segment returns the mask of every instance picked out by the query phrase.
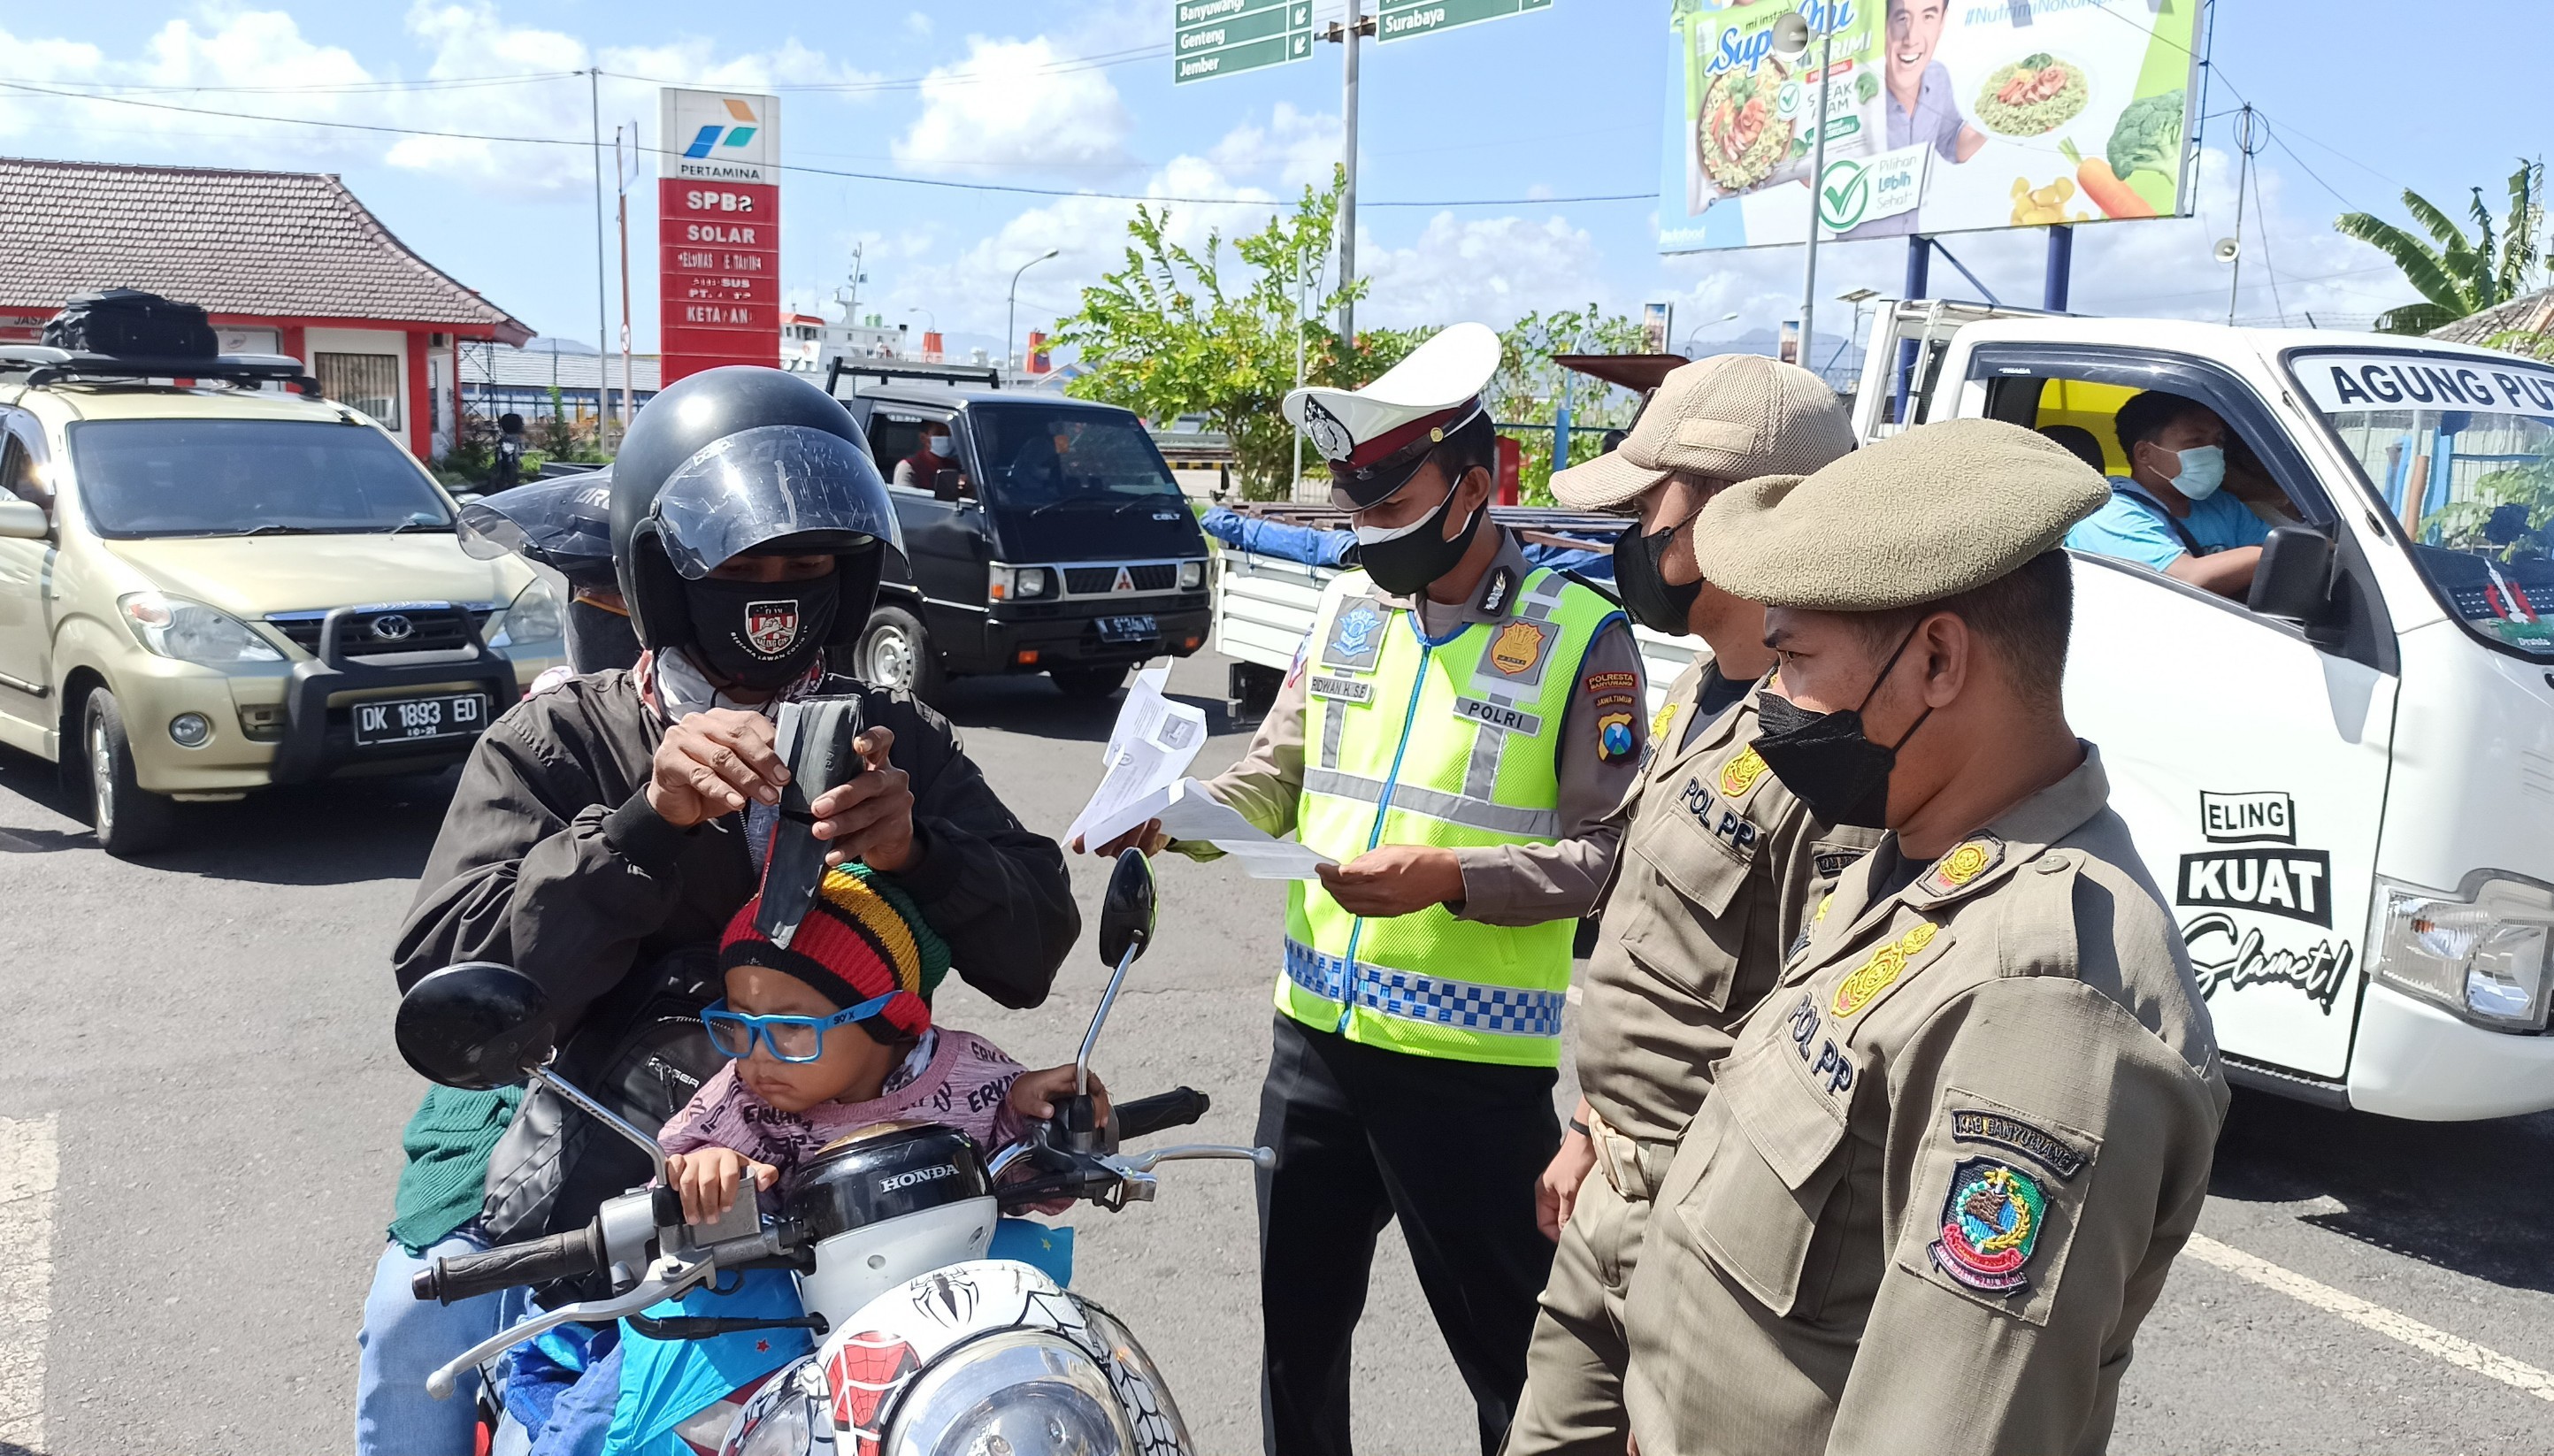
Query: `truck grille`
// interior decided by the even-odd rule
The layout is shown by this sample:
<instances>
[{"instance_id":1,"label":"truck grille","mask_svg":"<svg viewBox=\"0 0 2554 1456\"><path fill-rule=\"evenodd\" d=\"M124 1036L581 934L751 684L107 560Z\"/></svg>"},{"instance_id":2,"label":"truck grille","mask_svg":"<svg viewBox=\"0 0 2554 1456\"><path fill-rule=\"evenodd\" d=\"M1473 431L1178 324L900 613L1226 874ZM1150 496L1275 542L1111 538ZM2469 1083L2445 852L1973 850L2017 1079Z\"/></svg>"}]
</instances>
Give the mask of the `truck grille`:
<instances>
[{"instance_id":1,"label":"truck grille","mask_svg":"<svg viewBox=\"0 0 2554 1456\"><path fill-rule=\"evenodd\" d=\"M350 654L371 656L459 649L468 646L468 638L456 617L439 604L411 608L388 607L350 612L340 638L341 649ZM273 614L266 619L302 650L317 654L327 612ZM473 621L483 629L494 610L476 607L468 609Z\"/></svg>"},{"instance_id":2,"label":"truck grille","mask_svg":"<svg viewBox=\"0 0 2554 1456\"><path fill-rule=\"evenodd\" d=\"M1064 573L1067 592L1077 596L1105 595L1113 589L1119 566L1084 566L1066 568ZM1177 568L1172 562L1130 563L1123 568L1130 576L1133 590L1147 592L1170 591L1175 585Z\"/></svg>"}]
</instances>

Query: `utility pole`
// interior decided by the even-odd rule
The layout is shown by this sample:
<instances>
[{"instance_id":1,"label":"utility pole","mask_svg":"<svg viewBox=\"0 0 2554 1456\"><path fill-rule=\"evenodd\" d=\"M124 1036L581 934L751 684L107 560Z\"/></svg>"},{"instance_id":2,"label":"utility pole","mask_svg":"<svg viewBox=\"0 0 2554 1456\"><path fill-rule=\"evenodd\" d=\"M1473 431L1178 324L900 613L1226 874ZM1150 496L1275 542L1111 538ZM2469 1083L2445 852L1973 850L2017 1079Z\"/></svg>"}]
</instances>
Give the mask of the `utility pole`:
<instances>
[{"instance_id":1,"label":"utility pole","mask_svg":"<svg viewBox=\"0 0 2554 1456\"><path fill-rule=\"evenodd\" d=\"M620 340L623 371L621 417L626 421L635 416L635 379L633 373L631 289L629 267L628 187L640 166L639 133L635 118L628 124L633 164L626 171L621 163L621 127L616 126L615 153L620 254L621 313Z\"/></svg>"},{"instance_id":2,"label":"utility pole","mask_svg":"<svg viewBox=\"0 0 2554 1456\"><path fill-rule=\"evenodd\" d=\"M1339 274L1343 294L1339 307L1339 328L1343 350L1354 348L1354 300L1343 293L1355 277L1356 191L1358 149L1358 87L1359 37L1367 32L1368 21L1361 17L1361 0L1346 0L1345 24L1335 26L1327 38L1336 40L1343 46L1343 189L1338 222Z\"/></svg>"},{"instance_id":3,"label":"utility pole","mask_svg":"<svg viewBox=\"0 0 2554 1456\"><path fill-rule=\"evenodd\" d=\"M2256 114L2248 102L2239 113L2236 130L2239 155L2238 208L2234 238L2236 244L2226 321L2230 327L2235 324L2240 290L2246 200L2251 163L2258 146Z\"/></svg>"},{"instance_id":4,"label":"utility pole","mask_svg":"<svg viewBox=\"0 0 2554 1456\"><path fill-rule=\"evenodd\" d=\"M595 236L597 255L598 363L597 450L609 449L610 444L609 396L604 378L605 361L611 351L607 307L607 278L599 100L599 69L589 66L591 136L595 205Z\"/></svg>"}]
</instances>

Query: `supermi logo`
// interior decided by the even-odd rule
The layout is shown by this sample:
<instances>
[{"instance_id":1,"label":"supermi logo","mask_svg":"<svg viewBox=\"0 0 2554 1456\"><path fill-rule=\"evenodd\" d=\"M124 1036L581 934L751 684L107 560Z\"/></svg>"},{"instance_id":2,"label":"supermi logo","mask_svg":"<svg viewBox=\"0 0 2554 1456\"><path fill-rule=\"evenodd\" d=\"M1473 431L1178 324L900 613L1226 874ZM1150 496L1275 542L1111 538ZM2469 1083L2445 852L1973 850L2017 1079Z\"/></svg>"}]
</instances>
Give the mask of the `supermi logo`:
<instances>
[{"instance_id":1,"label":"supermi logo","mask_svg":"<svg viewBox=\"0 0 2554 1456\"><path fill-rule=\"evenodd\" d=\"M742 148L750 144L757 129L757 121L751 107L739 98L724 98L724 104L731 117L741 125L730 127L707 125L700 128L684 154L686 159L697 160L708 157L714 147Z\"/></svg>"}]
</instances>

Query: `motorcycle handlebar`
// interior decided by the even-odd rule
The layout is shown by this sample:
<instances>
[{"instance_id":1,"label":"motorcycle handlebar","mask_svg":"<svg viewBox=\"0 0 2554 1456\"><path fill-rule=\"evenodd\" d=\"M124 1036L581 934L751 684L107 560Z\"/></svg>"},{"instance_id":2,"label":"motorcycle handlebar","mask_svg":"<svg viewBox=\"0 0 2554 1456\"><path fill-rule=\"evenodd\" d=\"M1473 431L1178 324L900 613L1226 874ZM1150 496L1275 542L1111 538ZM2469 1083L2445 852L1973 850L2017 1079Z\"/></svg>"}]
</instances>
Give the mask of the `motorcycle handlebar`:
<instances>
[{"instance_id":1,"label":"motorcycle handlebar","mask_svg":"<svg viewBox=\"0 0 2554 1456\"><path fill-rule=\"evenodd\" d=\"M1211 1109L1211 1099L1206 1093L1184 1086L1173 1090L1120 1104L1113 1109L1111 1118L1120 1141L1196 1123Z\"/></svg>"},{"instance_id":2,"label":"motorcycle handlebar","mask_svg":"<svg viewBox=\"0 0 2554 1456\"><path fill-rule=\"evenodd\" d=\"M529 1286L588 1276L604 1268L605 1252L600 1221L585 1228L522 1243L502 1246L480 1254L439 1259L412 1279L411 1289L416 1300L435 1300L445 1304L519 1286Z\"/></svg>"}]
</instances>

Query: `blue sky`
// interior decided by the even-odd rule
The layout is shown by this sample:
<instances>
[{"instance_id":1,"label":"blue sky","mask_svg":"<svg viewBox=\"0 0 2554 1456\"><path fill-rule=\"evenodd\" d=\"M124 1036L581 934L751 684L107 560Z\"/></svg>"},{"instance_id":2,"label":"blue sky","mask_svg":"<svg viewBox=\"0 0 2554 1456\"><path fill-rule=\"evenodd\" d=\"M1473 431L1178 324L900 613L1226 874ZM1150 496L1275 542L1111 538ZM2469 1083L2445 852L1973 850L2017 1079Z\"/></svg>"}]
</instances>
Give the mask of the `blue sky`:
<instances>
[{"instance_id":1,"label":"blue sky","mask_svg":"<svg viewBox=\"0 0 2554 1456\"><path fill-rule=\"evenodd\" d=\"M0 11L0 81L228 113L218 116L0 88L0 151L21 156L336 170L407 243L544 333L596 337L594 188L588 150L288 125L246 114L581 142L590 126L587 79L556 74L599 64L604 131L631 118L654 130L654 79L783 90L783 159L799 167L1000 185L1217 198L1286 196L1338 156L1338 53L1253 74L1176 87L1166 53L1173 0L657 4L657 0L179 5L96 0ZM1675 299L1681 330L1761 331L1797 308L1799 249L1659 258L1648 201L1378 206L1652 191L1658 176L1666 0L1558 0L1545 12L1364 52L1361 263L1375 289L1361 318L1392 323L1506 321L1531 308ZM2248 252L2240 315L2361 320L2410 295L2380 256L2331 232L2332 217L2355 206L2399 219L2403 186L2455 205L2479 182L2495 202L2516 156L2547 151L2541 58L2520 43L2470 46L2452 61L2403 62L2431 40L2405 25L2422 11L2372 0L2221 0L2211 110L2253 100L2278 138L2260 159L2268 237ZM1010 270L1049 246L1064 250L1021 284L1022 328L1070 307L1076 286L1115 263L1130 202L1092 197L1055 198L796 173L783 184L783 274L794 302L831 298L859 242L869 258L861 311L942 328L956 345L999 340ZM2228 279L2208 245L2232 230L2233 184L2223 117L2210 123L2198 219L2087 227L2079 235L2074 302L2078 310L2224 316ZM1952 246L2008 301L2038 301L2039 236L1978 234ZM1863 285L1896 291L1905 248L1885 241L1822 250L1821 296ZM632 191L638 347L653 346L651 177ZM1265 208L1174 204L1184 235L1255 226ZM1936 291L1967 290L1937 264Z\"/></svg>"}]
</instances>

